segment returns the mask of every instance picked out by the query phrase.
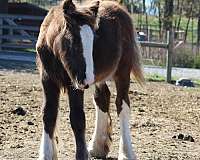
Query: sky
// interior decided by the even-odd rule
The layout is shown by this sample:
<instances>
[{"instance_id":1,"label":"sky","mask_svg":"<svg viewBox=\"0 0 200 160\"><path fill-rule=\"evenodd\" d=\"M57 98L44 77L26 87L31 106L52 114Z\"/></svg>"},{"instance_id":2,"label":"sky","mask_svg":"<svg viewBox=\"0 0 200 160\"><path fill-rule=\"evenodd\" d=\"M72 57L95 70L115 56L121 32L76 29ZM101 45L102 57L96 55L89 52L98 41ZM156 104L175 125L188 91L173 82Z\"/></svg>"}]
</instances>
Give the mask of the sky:
<instances>
[{"instance_id":1,"label":"sky","mask_svg":"<svg viewBox=\"0 0 200 160\"><path fill-rule=\"evenodd\" d=\"M152 0L146 0L146 5L149 6L150 5Z\"/></svg>"},{"instance_id":2,"label":"sky","mask_svg":"<svg viewBox=\"0 0 200 160\"><path fill-rule=\"evenodd\" d=\"M146 0L147 13L151 15L157 15L158 14L158 10L154 11L151 10L150 12L149 7L151 6L151 2L155 0Z\"/></svg>"}]
</instances>

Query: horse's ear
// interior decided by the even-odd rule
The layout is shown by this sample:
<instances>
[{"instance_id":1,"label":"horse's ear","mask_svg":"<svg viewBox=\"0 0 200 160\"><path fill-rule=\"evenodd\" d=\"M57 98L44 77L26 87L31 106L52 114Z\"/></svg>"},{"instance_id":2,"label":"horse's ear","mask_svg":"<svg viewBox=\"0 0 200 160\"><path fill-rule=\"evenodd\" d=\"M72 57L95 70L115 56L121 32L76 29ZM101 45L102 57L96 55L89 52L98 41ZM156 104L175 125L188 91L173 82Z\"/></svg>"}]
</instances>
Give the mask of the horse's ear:
<instances>
[{"instance_id":1,"label":"horse's ear","mask_svg":"<svg viewBox=\"0 0 200 160\"><path fill-rule=\"evenodd\" d=\"M95 17L97 16L99 5L100 2L99 1L96 1L92 2L92 3L89 8L91 12L92 12Z\"/></svg>"},{"instance_id":2,"label":"horse's ear","mask_svg":"<svg viewBox=\"0 0 200 160\"><path fill-rule=\"evenodd\" d=\"M63 10L64 14L68 14L69 15L73 14L75 12L76 8L73 2L71 1L73 0L64 0L62 6L63 6Z\"/></svg>"}]
</instances>

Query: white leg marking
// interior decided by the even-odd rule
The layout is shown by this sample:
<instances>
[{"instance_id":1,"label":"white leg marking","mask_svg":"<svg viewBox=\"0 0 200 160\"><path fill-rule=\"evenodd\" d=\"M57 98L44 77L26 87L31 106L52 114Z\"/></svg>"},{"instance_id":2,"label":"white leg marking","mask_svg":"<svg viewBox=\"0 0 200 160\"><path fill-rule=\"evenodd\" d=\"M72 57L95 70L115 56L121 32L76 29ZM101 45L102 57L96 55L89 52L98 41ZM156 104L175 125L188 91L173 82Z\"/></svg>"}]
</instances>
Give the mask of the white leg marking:
<instances>
[{"instance_id":1,"label":"white leg marking","mask_svg":"<svg viewBox=\"0 0 200 160\"><path fill-rule=\"evenodd\" d=\"M130 110L129 106L127 105L125 101L123 101L122 108L122 109L119 116L120 120L120 142L119 151L119 155L118 159L121 160L136 160L136 156L133 150L131 142L131 135L129 126Z\"/></svg>"},{"instance_id":2,"label":"white leg marking","mask_svg":"<svg viewBox=\"0 0 200 160\"><path fill-rule=\"evenodd\" d=\"M99 108L96 104L94 100L93 99L96 110L96 111L95 130L92 137L91 141L89 143L88 149L89 153L93 156L99 157L103 157L107 156L108 152L109 152L109 148L111 144L111 142L110 138L112 130L111 125L110 118L108 114L109 113L105 113L99 109Z\"/></svg>"},{"instance_id":3,"label":"white leg marking","mask_svg":"<svg viewBox=\"0 0 200 160\"><path fill-rule=\"evenodd\" d=\"M93 53L93 45L94 35L92 30L89 25L84 25L80 27L80 34L82 42L83 50L83 55L86 62L86 75L85 84L91 85L90 84L94 83L94 70Z\"/></svg>"},{"instance_id":4,"label":"white leg marking","mask_svg":"<svg viewBox=\"0 0 200 160\"><path fill-rule=\"evenodd\" d=\"M56 146L54 140L53 141L45 131L43 128L42 140L41 138L40 152L39 155L39 160L55 160L57 159Z\"/></svg>"}]
</instances>

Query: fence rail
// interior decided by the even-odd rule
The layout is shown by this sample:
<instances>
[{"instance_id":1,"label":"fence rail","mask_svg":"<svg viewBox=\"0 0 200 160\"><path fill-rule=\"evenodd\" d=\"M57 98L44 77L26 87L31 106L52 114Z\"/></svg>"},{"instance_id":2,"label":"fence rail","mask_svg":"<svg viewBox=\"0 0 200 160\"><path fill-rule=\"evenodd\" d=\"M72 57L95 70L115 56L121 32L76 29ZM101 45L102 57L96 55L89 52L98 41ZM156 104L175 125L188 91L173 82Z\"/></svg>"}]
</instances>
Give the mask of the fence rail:
<instances>
[{"instance_id":1,"label":"fence rail","mask_svg":"<svg viewBox=\"0 0 200 160\"><path fill-rule=\"evenodd\" d=\"M167 32L167 43L150 42L148 41L140 41L141 46L145 47L149 47L162 48L167 49L166 62L166 81L169 83L171 83L171 79L172 65L172 58L174 50L174 34L173 30L171 30Z\"/></svg>"},{"instance_id":2,"label":"fence rail","mask_svg":"<svg viewBox=\"0 0 200 160\"><path fill-rule=\"evenodd\" d=\"M21 20L19 19L30 20L42 20L45 18L41 16L36 16L22 15L18 15L4 14L0 14L0 19L7 19L5 18L13 19L17 19Z\"/></svg>"},{"instance_id":3,"label":"fence rail","mask_svg":"<svg viewBox=\"0 0 200 160\"><path fill-rule=\"evenodd\" d=\"M18 15L0 14L0 57L7 56L10 60L13 56L13 59L17 59L15 58L22 53L24 54L23 57L28 53L34 53L36 41L37 41L37 37L39 32L40 25L44 17L40 16L36 16ZM30 25L29 21L34 22L34 26L31 22L32 25Z\"/></svg>"},{"instance_id":4,"label":"fence rail","mask_svg":"<svg viewBox=\"0 0 200 160\"><path fill-rule=\"evenodd\" d=\"M166 43L153 42L145 41L140 41L141 46L144 47L150 47L159 48L163 48L167 49L168 48L168 44Z\"/></svg>"}]
</instances>

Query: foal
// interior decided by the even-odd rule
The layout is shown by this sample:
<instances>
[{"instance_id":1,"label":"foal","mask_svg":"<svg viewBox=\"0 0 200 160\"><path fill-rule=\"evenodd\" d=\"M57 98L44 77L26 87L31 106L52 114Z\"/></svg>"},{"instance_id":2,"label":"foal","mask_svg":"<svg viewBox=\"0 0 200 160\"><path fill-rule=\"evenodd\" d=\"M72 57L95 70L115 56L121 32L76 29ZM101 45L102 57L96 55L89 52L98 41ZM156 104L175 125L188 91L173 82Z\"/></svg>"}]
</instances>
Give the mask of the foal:
<instances>
[{"instance_id":1,"label":"foal","mask_svg":"<svg viewBox=\"0 0 200 160\"><path fill-rule=\"evenodd\" d=\"M57 140L54 133L58 111L60 90L63 88L68 92L70 111L70 118L71 126L73 130L76 142L76 160L87 160L89 156L103 158L107 156L111 142L111 118L109 113L110 93L105 81L111 78L115 81L117 92L117 96L116 101L117 111L120 121L120 139L118 160L123 160L127 159L132 160L136 159L131 142L131 136L129 126L129 122L130 104L128 94L130 79L130 73L133 72L138 82L142 83L144 79L141 68L139 51L135 40L136 36L133 28L132 21L127 11L120 6L116 2L108 1L94 1L90 4L83 6L77 6L70 0L65 0L61 5L52 8L44 20L41 27L36 47L37 51L37 63L40 73L44 96L43 111L43 129L39 159L44 160L53 160L57 159L56 148ZM94 133L88 147L86 147L85 136L85 117L83 104L84 90L88 88L91 84L95 84L94 102L96 110L96 120Z\"/></svg>"}]
</instances>

